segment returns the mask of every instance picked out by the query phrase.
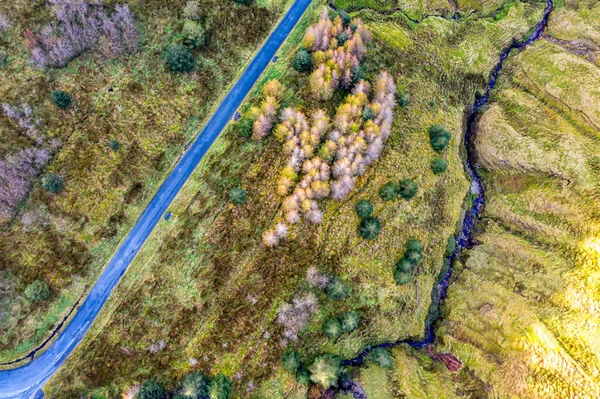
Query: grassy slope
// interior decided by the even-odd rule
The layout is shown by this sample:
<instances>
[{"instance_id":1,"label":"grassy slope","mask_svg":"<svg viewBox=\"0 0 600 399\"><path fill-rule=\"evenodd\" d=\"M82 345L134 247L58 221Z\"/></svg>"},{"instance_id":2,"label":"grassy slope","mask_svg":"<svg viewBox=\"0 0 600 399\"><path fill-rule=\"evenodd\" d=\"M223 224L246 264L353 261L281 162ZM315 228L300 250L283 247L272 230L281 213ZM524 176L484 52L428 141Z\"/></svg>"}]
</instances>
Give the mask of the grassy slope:
<instances>
[{"instance_id":1,"label":"grassy slope","mask_svg":"<svg viewBox=\"0 0 600 399\"><path fill-rule=\"evenodd\" d=\"M521 37L538 18L541 10L518 4L502 24L473 17L458 23L435 18L412 28L399 16L386 17L366 11L360 15L372 25L376 40L367 58L368 77L383 68L390 70L401 88L411 94L411 105L397 110L394 132L380 161L365 174L352 197L342 202L328 201L323 225L297 229L284 246L269 251L259 244L261 233L271 225L279 210L274 184L281 164L280 145L270 137L259 145L240 140L231 129L221 136L177 200L173 219L159 225L82 344L47 388L50 395L63 396L92 391L114 396L130 383L153 376L172 388L175 380L193 369L189 359L197 359L197 368L209 373L222 372L240 377L234 382L234 397L305 397L305 391L279 367L281 331L275 321L277 308L299 291L308 290L304 277L307 267L317 264L322 271L339 274L353 286L351 298L343 304L330 302L320 293L321 309L296 346L308 360L315 353L327 350L349 358L367 344L420 334L429 304L431 287L440 269L448 235L454 231L467 187L459 155L463 113L478 88L482 87L497 54L516 36ZM392 279L393 262L400 256L405 239L416 236L425 244L425 259L411 284L398 288ZM427 127L440 122L455 134L446 156L451 166L443 177L434 177L428 166L434 155L428 144ZM331 344L319 330L324 319L348 309L358 309L364 321L360 330ZM356 234L358 221L351 207L359 198L371 199L383 224L382 235L374 242L361 241ZM421 188L414 201L383 204L376 192L385 181L409 177L416 179ZM283 58L266 72L267 77L283 75L282 81L288 86L287 101L303 105L306 79L287 68L291 47L282 51ZM238 184L248 190L249 205L238 209L225 202L225 190ZM148 347L164 338L167 345L163 352L151 354ZM287 45L294 46L306 25L306 20ZM253 393L244 393L249 381L259 386ZM496 38L488 45L482 45L481 34ZM403 47L390 40L396 37L407 38Z\"/></svg>"},{"instance_id":2,"label":"grassy slope","mask_svg":"<svg viewBox=\"0 0 600 399\"><path fill-rule=\"evenodd\" d=\"M464 254L456 266L439 335L442 348L455 354L466 366L455 378L469 374L487 389L470 392L470 397L517 398L557 398L596 397L600 395L599 363L600 353L596 338L600 325L599 303L600 255L600 160L598 123L600 98L599 67L545 40L535 44L511 60L490 106L481 118L475 143L480 171L484 178L487 202L477 238L479 245ZM554 13L548 31L553 34L587 17L588 3L581 1L579 14L573 11L576 1ZM415 361L413 357L405 358L396 356L396 367L404 368ZM435 381L445 381L450 373L441 367L436 372ZM420 367L412 382L418 384L427 367ZM587 28L579 31L586 35L591 31ZM423 396L410 394L410 398ZM578 40L572 36L564 39Z\"/></svg>"},{"instance_id":3,"label":"grassy slope","mask_svg":"<svg viewBox=\"0 0 600 399\"><path fill-rule=\"evenodd\" d=\"M11 104L29 103L40 117L48 134L61 140L63 145L48 169L64 177L66 191L58 196L47 195L37 184L14 221L0 230L0 280L10 288L0 303L0 361L10 360L24 354L43 340L94 280L106 261L180 154L184 144L195 136L212 108L281 14L286 0L269 1L266 8L231 7L229 2L206 0L202 2L204 10L212 20L214 33L207 49L197 52L203 68L191 74L174 74L167 71L161 56L167 45L176 40L182 23L180 15L185 1L171 1L167 10L163 2L149 0L141 2L130 2L143 35L143 45L139 53L123 59L107 61L88 54L73 61L64 69L40 71L29 66L21 32L51 19L47 6L34 7L30 1L10 2L0 7L0 12L9 17L13 28L0 41L0 45L8 49L9 65L0 68L0 99ZM48 304L34 306L22 297L23 288L34 279L46 280L54 293ZM0 114L1 153L15 149L20 143L13 125ZM74 94L74 109L62 113L51 103L49 93L57 87ZM25 213L33 213L44 223L26 227L20 219ZM117 139L122 146L118 152L111 151L107 144L110 139Z\"/></svg>"}]
</instances>

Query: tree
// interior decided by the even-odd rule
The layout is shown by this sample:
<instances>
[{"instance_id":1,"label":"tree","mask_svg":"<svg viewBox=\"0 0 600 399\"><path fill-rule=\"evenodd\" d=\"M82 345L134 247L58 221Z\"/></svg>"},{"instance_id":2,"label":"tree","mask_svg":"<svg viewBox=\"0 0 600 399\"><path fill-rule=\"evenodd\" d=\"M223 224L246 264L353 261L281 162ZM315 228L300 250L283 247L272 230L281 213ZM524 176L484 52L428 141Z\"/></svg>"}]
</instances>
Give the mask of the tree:
<instances>
[{"instance_id":1,"label":"tree","mask_svg":"<svg viewBox=\"0 0 600 399\"><path fill-rule=\"evenodd\" d=\"M254 122L251 118L245 117L238 122L237 127L240 136L244 138L251 138L253 134L253 126Z\"/></svg>"},{"instance_id":2,"label":"tree","mask_svg":"<svg viewBox=\"0 0 600 399\"><path fill-rule=\"evenodd\" d=\"M165 58L167 66L174 72L187 72L193 69L195 65L195 60L193 56L192 52L188 47L180 45L170 45L165 54Z\"/></svg>"},{"instance_id":3,"label":"tree","mask_svg":"<svg viewBox=\"0 0 600 399\"><path fill-rule=\"evenodd\" d=\"M337 318L328 318L323 325L323 331L331 340L335 340L341 335L342 331L342 326L340 322Z\"/></svg>"},{"instance_id":4,"label":"tree","mask_svg":"<svg viewBox=\"0 0 600 399\"><path fill-rule=\"evenodd\" d=\"M234 188L233 188L228 191L228 195L229 201L236 205L244 205L246 202L247 198L247 194L245 190L241 188L237 187L236 187Z\"/></svg>"},{"instance_id":5,"label":"tree","mask_svg":"<svg viewBox=\"0 0 600 399\"><path fill-rule=\"evenodd\" d=\"M25 289L25 296L29 299L33 301L42 301L48 299L50 295L50 290L47 284L40 280L36 280L28 285Z\"/></svg>"},{"instance_id":6,"label":"tree","mask_svg":"<svg viewBox=\"0 0 600 399\"><path fill-rule=\"evenodd\" d=\"M343 314L341 318L341 325L344 332L351 332L357 328L360 322L360 318L357 312L353 311L348 311Z\"/></svg>"},{"instance_id":7,"label":"tree","mask_svg":"<svg viewBox=\"0 0 600 399\"><path fill-rule=\"evenodd\" d=\"M359 232L361 236L365 239L372 240L378 236L380 232L380 223L378 219L374 217L367 217L361 221L359 228Z\"/></svg>"},{"instance_id":8,"label":"tree","mask_svg":"<svg viewBox=\"0 0 600 399\"><path fill-rule=\"evenodd\" d=\"M186 3L186 4L184 8L183 13L184 18L194 20L196 21L201 19L202 17L202 10L201 6L200 1L196 0L191 0Z\"/></svg>"},{"instance_id":9,"label":"tree","mask_svg":"<svg viewBox=\"0 0 600 399\"><path fill-rule=\"evenodd\" d=\"M52 194L56 194L62 191L64 186L63 185L63 181L61 177L49 172L42 177L41 183L43 188L48 192Z\"/></svg>"},{"instance_id":10,"label":"tree","mask_svg":"<svg viewBox=\"0 0 600 399\"><path fill-rule=\"evenodd\" d=\"M293 62L293 66L297 71L302 73L309 72L312 68L312 61L310 53L304 48L299 48L294 57Z\"/></svg>"},{"instance_id":11,"label":"tree","mask_svg":"<svg viewBox=\"0 0 600 399\"><path fill-rule=\"evenodd\" d=\"M403 107L404 107L408 106L410 102L410 98L409 94L405 93L401 94L398 94L398 104Z\"/></svg>"},{"instance_id":12,"label":"tree","mask_svg":"<svg viewBox=\"0 0 600 399\"><path fill-rule=\"evenodd\" d=\"M394 182L388 182L379 189L379 195L383 200L388 201L396 199L399 193L400 188L398 184Z\"/></svg>"},{"instance_id":13,"label":"tree","mask_svg":"<svg viewBox=\"0 0 600 399\"><path fill-rule=\"evenodd\" d=\"M343 31L339 33L336 38L339 46L344 46L344 45L349 39L348 35L344 32Z\"/></svg>"},{"instance_id":14,"label":"tree","mask_svg":"<svg viewBox=\"0 0 600 399\"><path fill-rule=\"evenodd\" d=\"M396 269L404 273L409 273L413 270L414 266L413 262L410 261L410 260L403 257L403 258L396 262Z\"/></svg>"},{"instance_id":15,"label":"tree","mask_svg":"<svg viewBox=\"0 0 600 399\"><path fill-rule=\"evenodd\" d=\"M311 375L310 377L312 381L325 389L336 386L341 372L340 367L341 361L337 356L330 354L324 354L317 356L312 364L309 368Z\"/></svg>"},{"instance_id":16,"label":"tree","mask_svg":"<svg viewBox=\"0 0 600 399\"><path fill-rule=\"evenodd\" d=\"M326 293L329 298L336 300L343 300L347 298L349 294L349 289L347 285L343 281L340 277L332 277L329 282L326 289Z\"/></svg>"},{"instance_id":17,"label":"tree","mask_svg":"<svg viewBox=\"0 0 600 399\"><path fill-rule=\"evenodd\" d=\"M424 249L422 244L417 240L413 239L408 239L405 244L405 250L409 252L415 251L421 253Z\"/></svg>"},{"instance_id":18,"label":"tree","mask_svg":"<svg viewBox=\"0 0 600 399\"><path fill-rule=\"evenodd\" d=\"M252 3L254 1L252 0L234 0L234 2L239 4L248 5Z\"/></svg>"},{"instance_id":19,"label":"tree","mask_svg":"<svg viewBox=\"0 0 600 399\"><path fill-rule=\"evenodd\" d=\"M301 358L299 353L295 351L291 350L287 350L284 354L282 358L282 364L284 369L288 371L293 373L297 372L301 364Z\"/></svg>"},{"instance_id":20,"label":"tree","mask_svg":"<svg viewBox=\"0 0 600 399\"><path fill-rule=\"evenodd\" d=\"M114 151L118 151L120 148L120 144L117 140L111 139L113 140L109 140L108 145L110 149Z\"/></svg>"},{"instance_id":21,"label":"tree","mask_svg":"<svg viewBox=\"0 0 600 399\"><path fill-rule=\"evenodd\" d=\"M299 368L296 374L296 379L299 383L304 384L308 384L310 381L311 374L310 373L306 368L302 367L300 368Z\"/></svg>"},{"instance_id":22,"label":"tree","mask_svg":"<svg viewBox=\"0 0 600 399\"><path fill-rule=\"evenodd\" d=\"M344 27L348 27L351 21L351 18L349 14L345 10L341 10L337 13L340 18Z\"/></svg>"},{"instance_id":23,"label":"tree","mask_svg":"<svg viewBox=\"0 0 600 399\"><path fill-rule=\"evenodd\" d=\"M357 214L360 218L365 218L371 215L373 211L373 207L371 203L369 201L362 199L364 200L359 200L355 205L355 210Z\"/></svg>"},{"instance_id":24,"label":"tree","mask_svg":"<svg viewBox=\"0 0 600 399\"><path fill-rule=\"evenodd\" d=\"M164 397L165 393L164 389L162 385L153 380L146 380L141 384L139 394L137 395L139 399L161 399Z\"/></svg>"},{"instance_id":25,"label":"tree","mask_svg":"<svg viewBox=\"0 0 600 399\"><path fill-rule=\"evenodd\" d=\"M383 368L391 368L393 365L393 359L388 349L382 348L376 348L371 351L369 356L370 360L378 365Z\"/></svg>"},{"instance_id":26,"label":"tree","mask_svg":"<svg viewBox=\"0 0 600 399\"><path fill-rule=\"evenodd\" d=\"M59 90L55 90L51 92L52 102L59 108L63 110L68 109L72 102L72 99L70 95L65 91Z\"/></svg>"},{"instance_id":27,"label":"tree","mask_svg":"<svg viewBox=\"0 0 600 399\"><path fill-rule=\"evenodd\" d=\"M418 189L418 185L413 181L409 179L405 179L400 182L399 187L399 193L401 197L407 200L409 200L413 198L416 194Z\"/></svg>"},{"instance_id":28,"label":"tree","mask_svg":"<svg viewBox=\"0 0 600 399\"><path fill-rule=\"evenodd\" d=\"M231 393L232 381L223 374L219 372L211 381L209 387L209 399L228 399Z\"/></svg>"},{"instance_id":29,"label":"tree","mask_svg":"<svg viewBox=\"0 0 600 399\"><path fill-rule=\"evenodd\" d=\"M210 379L198 370L187 375L183 380L183 393L184 397L192 399L203 399L207 398L208 394L208 390Z\"/></svg>"},{"instance_id":30,"label":"tree","mask_svg":"<svg viewBox=\"0 0 600 399\"><path fill-rule=\"evenodd\" d=\"M441 158L436 158L432 160L431 164L431 168L434 174L438 175L444 173L447 169L448 165L447 161Z\"/></svg>"},{"instance_id":31,"label":"tree","mask_svg":"<svg viewBox=\"0 0 600 399\"><path fill-rule=\"evenodd\" d=\"M369 107L365 106L363 109L362 113L362 117L363 121L371 120L375 117L374 116L372 109Z\"/></svg>"},{"instance_id":32,"label":"tree","mask_svg":"<svg viewBox=\"0 0 600 399\"><path fill-rule=\"evenodd\" d=\"M189 19L187 19L184 23L182 30L182 33L184 44L188 46L193 49L198 49L204 47L207 43L207 33L204 27L200 22Z\"/></svg>"},{"instance_id":33,"label":"tree","mask_svg":"<svg viewBox=\"0 0 600 399\"><path fill-rule=\"evenodd\" d=\"M410 273L403 272L398 269L397 268L394 272L394 276L393 274L394 279L398 285L403 285L407 284L411 281L412 277Z\"/></svg>"},{"instance_id":34,"label":"tree","mask_svg":"<svg viewBox=\"0 0 600 399\"><path fill-rule=\"evenodd\" d=\"M440 152L448 146L449 142L452 137L452 134L444 129L441 125L437 125L430 127L429 131L430 137L430 141L432 148L436 151Z\"/></svg>"}]
</instances>

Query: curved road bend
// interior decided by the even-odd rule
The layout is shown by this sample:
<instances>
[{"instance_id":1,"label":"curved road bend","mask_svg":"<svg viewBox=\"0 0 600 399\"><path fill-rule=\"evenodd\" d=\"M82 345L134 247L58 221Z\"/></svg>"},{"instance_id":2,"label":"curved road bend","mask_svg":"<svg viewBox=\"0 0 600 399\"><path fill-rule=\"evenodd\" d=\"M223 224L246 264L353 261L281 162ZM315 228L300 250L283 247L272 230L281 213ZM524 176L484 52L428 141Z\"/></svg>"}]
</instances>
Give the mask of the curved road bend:
<instances>
[{"instance_id":1,"label":"curved road bend","mask_svg":"<svg viewBox=\"0 0 600 399\"><path fill-rule=\"evenodd\" d=\"M44 353L28 364L19 368L0 372L0 398L42 398L41 388L66 360L84 336L129 265L175 197L210 147L230 120L251 89L310 4L311 0L296 0L289 10L227 95L200 134L161 186L119 248L68 325Z\"/></svg>"}]
</instances>

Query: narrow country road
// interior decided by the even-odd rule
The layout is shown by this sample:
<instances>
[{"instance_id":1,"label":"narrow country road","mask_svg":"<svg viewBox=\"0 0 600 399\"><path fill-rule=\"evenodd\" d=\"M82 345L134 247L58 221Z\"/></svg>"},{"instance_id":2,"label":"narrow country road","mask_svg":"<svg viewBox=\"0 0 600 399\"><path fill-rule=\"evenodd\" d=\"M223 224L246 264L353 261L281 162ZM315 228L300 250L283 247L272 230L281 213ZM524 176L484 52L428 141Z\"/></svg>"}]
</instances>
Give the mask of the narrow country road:
<instances>
[{"instance_id":1,"label":"narrow country road","mask_svg":"<svg viewBox=\"0 0 600 399\"><path fill-rule=\"evenodd\" d=\"M43 396L41 388L60 367L83 338L127 268L138 252L175 197L215 140L230 120L251 89L310 4L311 0L296 0L267 40L227 95L198 137L169 175L141 215L106 267L71 321L44 353L28 364L19 368L0 372L0 398L39 398Z\"/></svg>"}]
</instances>

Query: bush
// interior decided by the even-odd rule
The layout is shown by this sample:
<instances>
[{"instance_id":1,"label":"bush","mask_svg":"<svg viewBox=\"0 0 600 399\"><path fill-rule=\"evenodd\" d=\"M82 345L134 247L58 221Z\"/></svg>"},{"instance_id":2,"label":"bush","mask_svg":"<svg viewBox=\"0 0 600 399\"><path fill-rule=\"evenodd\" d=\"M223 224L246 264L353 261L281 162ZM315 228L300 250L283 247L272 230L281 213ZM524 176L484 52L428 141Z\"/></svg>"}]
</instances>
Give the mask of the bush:
<instances>
[{"instance_id":1,"label":"bush","mask_svg":"<svg viewBox=\"0 0 600 399\"><path fill-rule=\"evenodd\" d=\"M233 188L228 191L228 195L229 201L236 205L243 205L246 203L247 197L246 191L244 189L236 187L237 188Z\"/></svg>"},{"instance_id":2,"label":"bush","mask_svg":"<svg viewBox=\"0 0 600 399\"><path fill-rule=\"evenodd\" d=\"M332 340L336 340L342 333L342 326L340 322L337 318L330 318L325 321L322 329L325 335Z\"/></svg>"},{"instance_id":3,"label":"bush","mask_svg":"<svg viewBox=\"0 0 600 399\"><path fill-rule=\"evenodd\" d=\"M63 110L68 109L72 102L72 99L70 95L65 91L59 90L55 90L51 92L51 97L54 104L59 108Z\"/></svg>"},{"instance_id":4,"label":"bush","mask_svg":"<svg viewBox=\"0 0 600 399\"><path fill-rule=\"evenodd\" d=\"M400 106L405 107L409 105L410 101L410 96L406 93L402 93L404 94L398 94L398 103Z\"/></svg>"},{"instance_id":5,"label":"bush","mask_svg":"<svg viewBox=\"0 0 600 399\"><path fill-rule=\"evenodd\" d=\"M293 66L297 71L302 73L309 72L312 68L312 61L310 53L304 48L300 48L296 53L293 60Z\"/></svg>"},{"instance_id":6,"label":"bush","mask_svg":"<svg viewBox=\"0 0 600 399\"><path fill-rule=\"evenodd\" d=\"M333 277L329 282L326 288L326 293L329 298L336 300L343 300L347 298L349 294L349 289L347 285L343 281L340 277Z\"/></svg>"},{"instance_id":7,"label":"bush","mask_svg":"<svg viewBox=\"0 0 600 399\"><path fill-rule=\"evenodd\" d=\"M398 285L403 285L407 284L411 281L412 277L410 273L403 272L398 269L396 269L393 276L395 281Z\"/></svg>"},{"instance_id":8,"label":"bush","mask_svg":"<svg viewBox=\"0 0 600 399\"><path fill-rule=\"evenodd\" d=\"M62 178L52 173L48 172L42 178L41 183L43 188L48 192L52 194L56 194L62 191L64 187Z\"/></svg>"},{"instance_id":9,"label":"bush","mask_svg":"<svg viewBox=\"0 0 600 399\"><path fill-rule=\"evenodd\" d=\"M248 5L252 3L254 1L252 0L234 0L234 2L239 4Z\"/></svg>"},{"instance_id":10,"label":"bush","mask_svg":"<svg viewBox=\"0 0 600 399\"><path fill-rule=\"evenodd\" d=\"M403 257L403 258L399 260L396 264L396 269L404 273L409 273L413 270L414 266L414 265L410 260Z\"/></svg>"},{"instance_id":11,"label":"bush","mask_svg":"<svg viewBox=\"0 0 600 399\"><path fill-rule=\"evenodd\" d=\"M399 185L393 182L388 182L379 189L379 195L383 200L388 201L396 199L398 195L400 189Z\"/></svg>"},{"instance_id":12,"label":"bush","mask_svg":"<svg viewBox=\"0 0 600 399\"><path fill-rule=\"evenodd\" d=\"M187 375L183 380L183 393L185 397L193 399L205 399L208 395L208 390L210 379L198 370Z\"/></svg>"},{"instance_id":13,"label":"bush","mask_svg":"<svg viewBox=\"0 0 600 399\"><path fill-rule=\"evenodd\" d=\"M437 175L444 173L447 169L448 165L447 161L441 158L436 158L432 160L431 165L432 172Z\"/></svg>"},{"instance_id":14,"label":"bush","mask_svg":"<svg viewBox=\"0 0 600 399\"><path fill-rule=\"evenodd\" d=\"M375 239L379 235L380 231L380 223L378 219L374 217L367 217L361 221L359 228L359 232L362 238L370 240Z\"/></svg>"},{"instance_id":15,"label":"bush","mask_svg":"<svg viewBox=\"0 0 600 399\"><path fill-rule=\"evenodd\" d=\"M456 240L454 236L455 235L449 235L447 242L446 250L445 252L446 256L449 256L453 254L456 250Z\"/></svg>"},{"instance_id":16,"label":"bush","mask_svg":"<svg viewBox=\"0 0 600 399\"><path fill-rule=\"evenodd\" d=\"M317 356L312 364L309 368L311 374L310 379L315 383L326 389L336 385L341 372L340 367L341 361L339 357L331 354L324 354Z\"/></svg>"},{"instance_id":17,"label":"bush","mask_svg":"<svg viewBox=\"0 0 600 399\"><path fill-rule=\"evenodd\" d=\"M371 203L369 201L365 200L359 200L355 205L355 210L357 214L360 218L365 218L371 215L373 211L373 207Z\"/></svg>"},{"instance_id":18,"label":"bush","mask_svg":"<svg viewBox=\"0 0 600 399\"><path fill-rule=\"evenodd\" d=\"M383 368L391 368L393 365L393 359L388 349L382 348L376 348L371 351L370 356L370 360L378 365Z\"/></svg>"},{"instance_id":19,"label":"bush","mask_svg":"<svg viewBox=\"0 0 600 399\"><path fill-rule=\"evenodd\" d=\"M423 245L418 241L414 239L408 239L406 242L405 246L405 250L409 252L411 252L415 251L421 253L423 252Z\"/></svg>"},{"instance_id":20,"label":"bush","mask_svg":"<svg viewBox=\"0 0 600 399\"><path fill-rule=\"evenodd\" d=\"M25 289L25 296L29 299L33 301L42 301L48 299L50 295L50 290L48 286L44 281L36 280L28 285Z\"/></svg>"},{"instance_id":21,"label":"bush","mask_svg":"<svg viewBox=\"0 0 600 399\"><path fill-rule=\"evenodd\" d=\"M110 140L108 143L109 148L114 151L118 151L120 148L120 143L116 140Z\"/></svg>"},{"instance_id":22,"label":"bush","mask_svg":"<svg viewBox=\"0 0 600 399\"><path fill-rule=\"evenodd\" d=\"M432 148L436 151L440 152L448 146L449 142L452 137L452 134L444 129L441 125L434 125L429 130L430 137L430 141Z\"/></svg>"},{"instance_id":23,"label":"bush","mask_svg":"<svg viewBox=\"0 0 600 399\"><path fill-rule=\"evenodd\" d=\"M341 318L341 326L344 332L350 332L356 329L358 326L360 322L360 318L357 312L351 311L344 313Z\"/></svg>"},{"instance_id":24,"label":"bush","mask_svg":"<svg viewBox=\"0 0 600 399\"><path fill-rule=\"evenodd\" d=\"M254 123L252 119L245 117L240 120L237 125L237 129L240 136L247 139L251 138L253 134L253 125Z\"/></svg>"},{"instance_id":25,"label":"bush","mask_svg":"<svg viewBox=\"0 0 600 399\"><path fill-rule=\"evenodd\" d=\"M413 198L416 194L418 189L418 185L413 181L409 179L405 179L400 182L399 187L399 193L401 197L407 200L409 200Z\"/></svg>"},{"instance_id":26,"label":"bush","mask_svg":"<svg viewBox=\"0 0 600 399\"><path fill-rule=\"evenodd\" d=\"M306 368L302 367L297 371L296 375L296 379L299 383L303 384L307 384L310 383L310 373Z\"/></svg>"},{"instance_id":27,"label":"bush","mask_svg":"<svg viewBox=\"0 0 600 399\"><path fill-rule=\"evenodd\" d=\"M174 72L187 72L194 68L195 64L195 60L193 56L192 52L188 47L180 45L170 45L165 54L165 58L167 66Z\"/></svg>"},{"instance_id":28,"label":"bush","mask_svg":"<svg viewBox=\"0 0 600 399\"><path fill-rule=\"evenodd\" d=\"M204 47L207 43L207 33L204 27L200 22L189 19L187 19L184 23L182 30L183 41L185 45L189 46L190 48L197 49Z\"/></svg>"},{"instance_id":29,"label":"bush","mask_svg":"<svg viewBox=\"0 0 600 399\"><path fill-rule=\"evenodd\" d=\"M141 384L139 393L138 394L139 399L161 399L164 397L165 393L164 389L162 385L153 380L146 380Z\"/></svg>"},{"instance_id":30,"label":"bush","mask_svg":"<svg viewBox=\"0 0 600 399\"><path fill-rule=\"evenodd\" d=\"M232 381L223 374L219 372L211 381L209 387L209 397L212 399L225 399L229 398L231 393Z\"/></svg>"},{"instance_id":31,"label":"bush","mask_svg":"<svg viewBox=\"0 0 600 399\"><path fill-rule=\"evenodd\" d=\"M282 365L284 369L288 371L293 373L297 372L301 364L301 359L300 354L291 350L287 350L284 354L282 358Z\"/></svg>"},{"instance_id":32,"label":"bush","mask_svg":"<svg viewBox=\"0 0 600 399\"><path fill-rule=\"evenodd\" d=\"M201 6L200 1L194 0L192 0L187 2L184 8L183 13L184 18L194 20L200 20L202 17L202 10Z\"/></svg>"}]
</instances>

